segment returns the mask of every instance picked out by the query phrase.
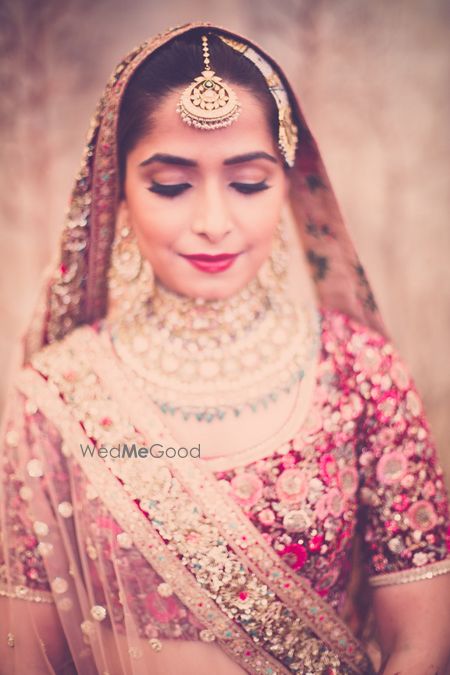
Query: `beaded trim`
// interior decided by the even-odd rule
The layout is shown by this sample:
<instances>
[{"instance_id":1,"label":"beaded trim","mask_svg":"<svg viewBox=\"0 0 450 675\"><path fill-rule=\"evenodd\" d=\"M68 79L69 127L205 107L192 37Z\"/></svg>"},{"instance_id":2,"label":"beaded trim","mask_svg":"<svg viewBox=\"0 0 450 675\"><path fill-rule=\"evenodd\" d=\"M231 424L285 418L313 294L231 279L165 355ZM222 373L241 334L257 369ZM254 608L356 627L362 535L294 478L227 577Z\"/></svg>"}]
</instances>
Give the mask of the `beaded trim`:
<instances>
[{"instance_id":1,"label":"beaded trim","mask_svg":"<svg viewBox=\"0 0 450 675\"><path fill-rule=\"evenodd\" d=\"M378 587L387 585L402 584L421 580L430 579L440 575L445 574L450 572L450 558L424 566L420 568L412 569L380 575L376 575L369 577L368 581L371 586Z\"/></svg>"},{"instance_id":2,"label":"beaded trim","mask_svg":"<svg viewBox=\"0 0 450 675\"><path fill-rule=\"evenodd\" d=\"M40 591L36 591L25 586L16 585L12 591L10 587L4 586L0 586L0 596L15 599L22 599L36 602L53 604L54 600L52 595L50 592Z\"/></svg>"}]
</instances>

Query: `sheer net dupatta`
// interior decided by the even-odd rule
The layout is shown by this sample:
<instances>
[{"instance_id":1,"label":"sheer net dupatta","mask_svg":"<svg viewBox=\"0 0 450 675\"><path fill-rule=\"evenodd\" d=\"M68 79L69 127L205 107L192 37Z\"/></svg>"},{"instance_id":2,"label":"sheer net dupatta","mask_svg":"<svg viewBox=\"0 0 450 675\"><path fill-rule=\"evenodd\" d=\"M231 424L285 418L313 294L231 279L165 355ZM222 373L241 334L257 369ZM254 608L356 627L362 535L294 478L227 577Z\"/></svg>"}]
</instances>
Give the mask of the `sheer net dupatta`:
<instances>
[{"instance_id":1,"label":"sheer net dupatta","mask_svg":"<svg viewBox=\"0 0 450 675\"><path fill-rule=\"evenodd\" d=\"M1 509L0 586L0 617L1 633L0 660L6 673L76 673L71 654L76 655L75 661L80 673L96 673L91 653L79 630L74 629L82 622L84 596L77 557L73 520L72 480L61 452L60 435L31 402L16 390L11 397L2 435L1 458Z\"/></svg>"},{"instance_id":2,"label":"sheer net dupatta","mask_svg":"<svg viewBox=\"0 0 450 675\"><path fill-rule=\"evenodd\" d=\"M176 595L167 583L167 566L164 560L163 545L152 553L155 565L149 564L151 525L144 531L139 521L145 517L101 458L81 454L90 440L51 384L31 368L26 368L17 381L17 390L11 402L3 438L2 486L0 618L1 636L0 658L6 674L39 673L133 675L161 675L173 671L180 663L194 671L206 675L208 654L217 667L215 672L227 674L244 672L215 644L209 644L215 638L208 629L208 602L201 589L184 582L182 573ZM102 394L96 390L83 411L84 424L89 428L89 416L94 413L94 399ZM193 613L179 597L199 606L199 613ZM196 648L200 640L202 644L198 668ZM100 420L106 432L108 421L103 415ZM69 379L76 374L64 369L64 373Z\"/></svg>"}]
</instances>

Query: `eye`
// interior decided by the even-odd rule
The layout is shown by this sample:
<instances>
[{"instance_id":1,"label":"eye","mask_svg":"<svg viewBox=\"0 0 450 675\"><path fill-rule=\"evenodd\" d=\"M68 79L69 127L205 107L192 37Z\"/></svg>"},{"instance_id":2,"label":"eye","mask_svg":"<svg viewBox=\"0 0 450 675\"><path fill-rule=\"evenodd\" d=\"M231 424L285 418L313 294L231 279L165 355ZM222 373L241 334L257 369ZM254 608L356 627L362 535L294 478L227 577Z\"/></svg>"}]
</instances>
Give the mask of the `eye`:
<instances>
[{"instance_id":1,"label":"eye","mask_svg":"<svg viewBox=\"0 0 450 675\"><path fill-rule=\"evenodd\" d=\"M271 186L267 184L265 180L256 183L252 183L234 182L230 183L230 186L239 192L243 194L253 194L270 188Z\"/></svg>"},{"instance_id":2,"label":"eye","mask_svg":"<svg viewBox=\"0 0 450 675\"><path fill-rule=\"evenodd\" d=\"M175 197L181 194L191 187L192 187L190 183L168 184L163 184L153 181L151 186L147 189L150 191L165 197Z\"/></svg>"}]
</instances>

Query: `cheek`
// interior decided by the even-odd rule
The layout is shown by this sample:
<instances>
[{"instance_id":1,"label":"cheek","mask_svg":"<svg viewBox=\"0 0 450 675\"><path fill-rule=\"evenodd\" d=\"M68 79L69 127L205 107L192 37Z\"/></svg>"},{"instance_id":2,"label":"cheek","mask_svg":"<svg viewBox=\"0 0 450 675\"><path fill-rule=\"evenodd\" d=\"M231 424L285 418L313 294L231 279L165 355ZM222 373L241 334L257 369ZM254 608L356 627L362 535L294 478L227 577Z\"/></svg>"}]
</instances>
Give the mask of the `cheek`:
<instances>
[{"instance_id":1,"label":"cheek","mask_svg":"<svg viewBox=\"0 0 450 675\"><path fill-rule=\"evenodd\" d=\"M239 210L239 217L242 229L245 230L248 243L254 248L259 250L260 254L268 253L270 249L276 227L280 221L282 208L284 203L282 191L269 190L254 200L250 198L241 204Z\"/></svg>"},{"instance_id":2,"label":"cheek","mask_svg":"<svg viewBox=\"0 0 450 675\"><path fill-rule=\"evenodd\" d=\"M186 210L182 204L174 205L177 200L163 199L145 190L144 194L129 196L128 205L130 220L130 224L134 230L140 245L145 249L159 245L166 246L177 239L183 228L183 224L186 220Z\"/></svg>"}]
</instances>

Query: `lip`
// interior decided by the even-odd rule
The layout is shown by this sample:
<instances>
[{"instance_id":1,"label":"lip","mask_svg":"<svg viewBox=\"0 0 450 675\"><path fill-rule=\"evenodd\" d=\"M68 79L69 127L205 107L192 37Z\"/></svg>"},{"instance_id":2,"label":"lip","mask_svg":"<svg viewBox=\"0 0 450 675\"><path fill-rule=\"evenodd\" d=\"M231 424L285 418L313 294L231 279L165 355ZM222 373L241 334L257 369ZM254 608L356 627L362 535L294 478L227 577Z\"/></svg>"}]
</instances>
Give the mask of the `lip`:
<instances>
[{"instance_id":1,"label":"lip","mask_svg":"<svg viewBox=\"0 0 450 675\"><path fill-rule=\"evenodd\" d=\"M222 272L231 267L236 259L241 254L221 254L213 256L205 254L186 255L182 256L193 266L200 271L213 274Z\"/></svg>"},{"instance_id":2,"label":"lip","mask_svg":"<svg viewBox=\"0 0 450 675\"><path fill-rule=\"evenodd\" d=\"M208 254L200 254L182 255L190 260L195 260L205 262L219 262L231 259L237 257L238 253L234 254L223 253L223 254L212 255Z\"/></svg>"}]
</instances>

